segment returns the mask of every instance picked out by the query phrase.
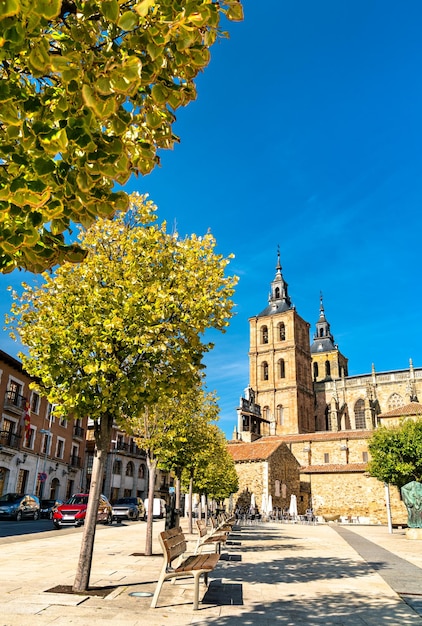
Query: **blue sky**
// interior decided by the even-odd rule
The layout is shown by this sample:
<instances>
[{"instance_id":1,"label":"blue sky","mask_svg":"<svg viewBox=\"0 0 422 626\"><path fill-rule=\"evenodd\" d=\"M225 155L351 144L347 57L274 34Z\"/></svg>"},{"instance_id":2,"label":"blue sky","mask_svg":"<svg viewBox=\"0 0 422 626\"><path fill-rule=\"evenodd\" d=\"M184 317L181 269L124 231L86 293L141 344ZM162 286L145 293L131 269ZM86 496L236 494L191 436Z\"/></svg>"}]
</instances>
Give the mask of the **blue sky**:
<instances>
[{"instance_id":1,"label":"blue sky","mask_svg":"<svg viewBox=\"0 0 422 626\"><path fill-rule=\"evenodd\" d=\"M175 129L182 141L173 151L161 154L162 166L147 177L129 182L127 189L147 192L158 206L159 219L177 224L180 235L210 231L216 236L219 253L236 255L228 269L241 278L235 294L236 315L225 335L214 335L215 349L206 357L208 388L217 390L221 409L220 426L230 438L236 421L236 406L248 382L249 318L266 307L270 282L274 278L277 248L279 244L284 277L297 310L314 331L319 312L319 293L323 292L326 315L339 348L349 359L349 374L369 373L373 362L377 371L406 368L411 357L415 366L422 367L422 338L419 327L422 298L420 286L420 248L422 185L422 92L421 69L422 47L422 5L419 0L355 0L343 3L336 0L269 0L265 3L244 0L245 22L228 25L231 36L213 47L211 64L198 80L198 100L178 113ZM9 309L10 299L5 287L30 277L18 272L0 278L0 314ZM14 356L19 348L3 333L0 347Z\"/></svg>"}]
</instances>

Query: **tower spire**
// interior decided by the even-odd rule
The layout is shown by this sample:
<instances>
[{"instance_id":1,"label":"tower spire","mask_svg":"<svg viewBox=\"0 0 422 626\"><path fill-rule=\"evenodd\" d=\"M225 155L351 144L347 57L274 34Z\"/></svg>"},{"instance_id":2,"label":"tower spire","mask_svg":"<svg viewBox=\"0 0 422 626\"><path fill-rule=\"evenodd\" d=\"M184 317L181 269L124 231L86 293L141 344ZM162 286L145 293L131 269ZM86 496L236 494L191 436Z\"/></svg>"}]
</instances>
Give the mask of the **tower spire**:
<instances>
[{"instance_id":1,"label":"tower spire","mask_svg":"<svg viewBox=\"0 0 422 626\"><path fill-rule=\"evenodd\" d=\"M288 294L288 284L284 279L282 273L282 268L280 260L280 247L278 244L277 249L277 255L276 272L274 280L271 283L270 294L269 292L268 306L258 315L269 315L282 312L294 308Z\"/></svg>"}]
</instances>

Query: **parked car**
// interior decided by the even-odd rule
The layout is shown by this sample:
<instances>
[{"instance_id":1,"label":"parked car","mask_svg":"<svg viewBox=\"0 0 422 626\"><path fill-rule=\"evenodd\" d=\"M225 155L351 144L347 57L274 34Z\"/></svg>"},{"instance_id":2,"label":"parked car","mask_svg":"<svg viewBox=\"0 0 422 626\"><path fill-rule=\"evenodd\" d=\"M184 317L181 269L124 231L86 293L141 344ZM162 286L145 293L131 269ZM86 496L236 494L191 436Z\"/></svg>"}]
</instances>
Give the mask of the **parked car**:
<instances>
[{"instance_id":1,"label":"parked car","mask_svg":"<svg viewBox=\"0 0 422 626\"><path fill-rule=\"evenodd\" d=\"M112 505L113 515L113 519L120 522L124 519L137 521L140 519L145 520L145 508L142 499L137 497L121 497Z\"/></svg>"},{"instance_id":2,"label":"parked car","mask_svg":"<svg viewBox=\"0 0 422 626\"><path fill-rule=\"evenodd\" d=\"M154 498L153 501L153 518L159 518L161 519L165 517L166 513L166 504L164 499ZM148 498L144 500L145 512L145 518L148 514Z\"/></svg>"},{"instance_id":3,"label":"parked car","mask_svg":"<svg viewBox=\"0 0 422 626\"><path fill-rule=\"evenodd\" d=\"M40 502L37 496L30 494L7 493L0 497L0 518L15 519L16 521L20 521L25 518L30 518L37 520L40 516Z\"/></svg>"},{"instance_id":4,"label":"parked car","mask_svg":"<svg viewBox=\"0 0 422 626\"><path fill-rule=\"evenodd\" d=\"M61 528L67 526L79 526L83 525L85 520L89 494L75 494L63 504L57 507L53 513L53 523L56 528ZM112 508L110 503L104 495L100 496L97 518L97 522L102 522L107 525L112 523Z\"/></svg>"},{"instance_id":5,"label":"parked car","mask_svg":"<svg viewBox=\"0 0 422 626\"><path fill-rule=\"evenodd\" d=\"M40 518L47 518L52 519L54 510L64 502L62 500L52 499L41 499Z\"/></svg>"}]
</instances>

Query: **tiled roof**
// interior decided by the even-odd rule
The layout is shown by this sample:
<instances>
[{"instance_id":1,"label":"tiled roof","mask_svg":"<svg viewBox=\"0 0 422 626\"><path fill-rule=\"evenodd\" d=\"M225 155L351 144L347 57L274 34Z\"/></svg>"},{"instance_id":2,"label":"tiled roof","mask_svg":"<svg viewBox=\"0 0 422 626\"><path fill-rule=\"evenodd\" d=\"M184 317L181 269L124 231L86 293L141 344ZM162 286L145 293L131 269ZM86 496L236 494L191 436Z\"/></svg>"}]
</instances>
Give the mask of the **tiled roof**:
<instances>
[{"instance_id":1,"label":"tiled roof","mask_svg":"<svg viewBox=\"0 0 422 626\"><path fill-rule=\"evenodd\" d=\"M228 442L228 450L235 462L248 461L259 461L268 459L284 442L279 438L269 437L265 437L257 441L251 443L245 442Z\"/></svg>"},{"instance_id":2,"label":"tiled roof","mask_svg":"<svg viewBox=\"0 0 422 626\"><path fill-rule=\"evenodd\" d=\"M422 404L416 402L412 402L408 404L400 407L398 407L393 409L389 411L378 416L379 418L400 417L422 415Z\"/></svg>"},{"instance_id":3,"label":"tiled roof","mask_svg":"<svg viewBox=\"0 0 422 626\"><path fill-rule=\"evenodd\" d=\"M249 446L257 444L264 441L269 442L288 443L297 443L317 441L332 441L348 439L367 439L371 437L373 432L372 430L346 430L342 431L325 431L310 433L288 435L266 436L252 444L250 443L235 441L229 441L229 445L244 445Z\"/></svg>"},{"instance_id":4,"label":"tiled roof","mask_svg":"<svg viewBox=\"0 0 422 626\"><path fill-rule=\"evenodd\" d=\"M299 468L302 474L314 474L319 473L323 474L330 473L347 473L358 472L360 473L366 471L367 467L367 463L356 463L350 464L350 463L346 465L336 464L312 465Z\"/></svg>"}]
</instances>

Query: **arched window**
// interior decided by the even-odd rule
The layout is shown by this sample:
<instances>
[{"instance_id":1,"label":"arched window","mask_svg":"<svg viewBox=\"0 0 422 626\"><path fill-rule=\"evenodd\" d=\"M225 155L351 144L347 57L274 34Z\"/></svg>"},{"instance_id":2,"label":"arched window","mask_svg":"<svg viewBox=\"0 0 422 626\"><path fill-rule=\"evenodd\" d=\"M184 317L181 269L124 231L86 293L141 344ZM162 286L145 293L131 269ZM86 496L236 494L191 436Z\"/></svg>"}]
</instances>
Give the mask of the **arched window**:
<instances>
[{"instance_id":1,"label":"arched window","mask_svg":"<svg viewBox=\"0 0 422 626\"><path fill-rule=\"evenodd\" d=\"M261 329L261 341L263 344L267 344L268 342L268 328L265 324Z\"/></svg>"},{"instance_id":2,"label":"arched window","mask_svg":"<svg viewBox=\"0 0 422 626\"><path fill-rule=\"evenodd\" d=\"M318 365L317 361L316 363L315 361L313 364L313 376L314 380L317 380L319 372Z\"/></svg>"},{"instance_id":3,"label":"arched window","mask_svg":"<svg viewBox=\"0 0 422 626\"><path fill-rule=\"evenodd\" d=\"M279 339L280 341L284 341L286 337L285 325L282 321L278 326L279 330Z\"/></svg>"},{"instance_id":4,"label":"arched window","mask_svg":"<svg viewBox=\"0 0 422 626\"><path fill-rule=\"evenodd\" d=\"M327 359L325 362L325 376L328 377L331 375L331 368L330 363Z\"/></svg>"},{"instance_id":5,"label":"arched window","mask_svg":"<svg viewBox=\"0 0 422 626\"><path fill-rule=\"evenodd\" d=\"M364 400L362 399L358 399L360 400L357 400L354 406L355 422L355 428L358 429L365 429L366 426L365 421L365 417Z\"/></svg>"},{"instance_id":6,"label":"arched window","mask_svg":"<svg viewBox=\"0 0 422 626\"><path fill-rule=\"evenodd\" d=\"M128 462L126 468L126 476L133 477L134 473L134 466L132 462Z\"/></svg>"},{"instance_id":7,"label":"arched window","mask_svg":"<svg viewBox=\"0 0 422 626\"><path fill-rule=\"evenodd\" d=\"M405 405L402 398L398 393L394 393L389 397L388 402L388 409L391 410Z\"/></svg>"},{"instance_id":8,"label":"arched window","mask_svg":"<svg viewBox=\"0 0 422 626\"><path fill-rule=\"evenodd\" d=\"M275 298L278 299L280 298L280 289L281 288L277 287L275 289Z\"/></svg>"},{"instance_id":9,"label":"arched window","mask_svg":"<svg viewBox=\"0 0 422 626\"><path fill-rule=\"evenodd\" d=\"M268 364L265 360L262 364L262 379L264 380L268 380L269 378L269 371Z\"/></svg>"},{"instance_id":10,"label":"arched window","mask_svg":"<svg viewBox=\"0 0 422 626\"><path fill-rule=\"evenodd\" d=\"M264 406L266 407L263 407L263 418L269 421L270 419L270 410L268 406Z\"/></svg>"},{"instance_id":11,"label":"arched window","mask_svg":"<svg viewBox=\"0 0 422 626\"><path fill-rule=\"evenodd\" d=\"M138 478L140 479L144 479L146 475L146 471L144 463L139 466L138 474Z\"/></svg>"},{"instance_id":12,"label":"arched window","mask_svg":"<svg viewBox=\"0 0 422 626\"><path fill-rule=\"evenodd\" d=\"M284 359L280 359L278 362L279 378L285 378L285 363Z\"/></svg>"},{"instance_id":13,"label":"arched window","mask_svg":"<svg viewBox=\"0 0 422 626\"><path fill-rule=\"evenodd\" d=\"M122 469L122 464L120 460L115 460L113 466L113 474L117 475L121 475Z\"/></svg>"},{"instance_id":14,"label":"arched window","mask_svg":"<svg viewBox=\"0 0 422 626\"><path fill-rule=\"evenodd\" d=\"M277 423L280 425L283 425L283 406L281 405L277 405L276 410L277 419Z\"/></svg>"},{"instance_id":15,"label":"arched window","mask_svg":"<svg viewBox=\"0 0 422 626\"><path fill-rule=\"evenodd\" d=\"M323 337L323 328L320 328L319 331L319 337Z\"/></svg>"}]
</instances>

